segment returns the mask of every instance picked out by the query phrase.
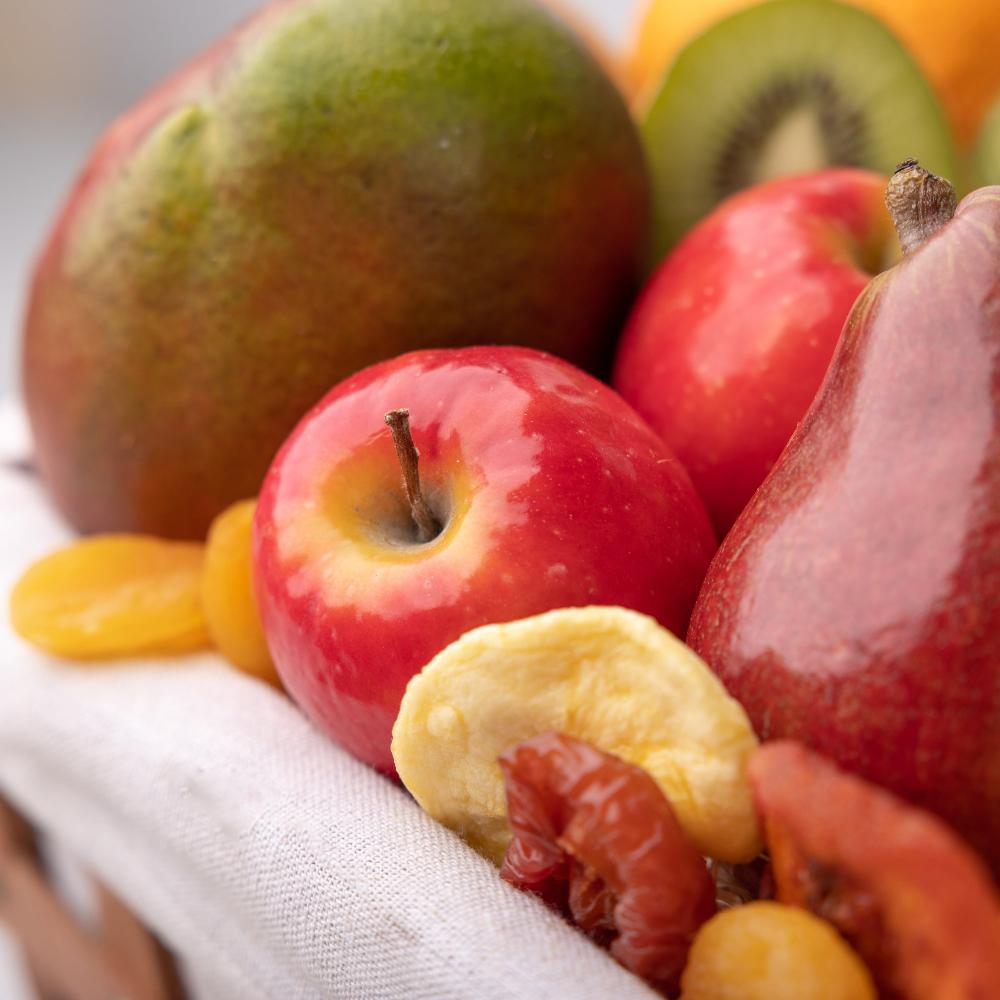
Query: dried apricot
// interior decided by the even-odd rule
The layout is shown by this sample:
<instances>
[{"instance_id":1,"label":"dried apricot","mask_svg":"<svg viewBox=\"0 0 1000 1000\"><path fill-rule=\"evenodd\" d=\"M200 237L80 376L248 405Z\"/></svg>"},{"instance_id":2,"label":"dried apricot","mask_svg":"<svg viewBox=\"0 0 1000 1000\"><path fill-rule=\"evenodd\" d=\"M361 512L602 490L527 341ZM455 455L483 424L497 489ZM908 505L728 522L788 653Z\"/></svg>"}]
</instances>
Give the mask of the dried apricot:
<instances>
[{"instance_id":1,"label":"dried apricot","mask_svg":"<svg viewBox=\"0 0 1000 1000\"><path fill-rule=\"evenodd\" d=\"M547 733L505 752L498 760L505 780L509 820L513 835L500 872L505 880L561 906L582 928L610 945L612 955L624 966L666 992L674 992L695 930L715 913L715 886L703 859L686 838L666 797L646 771L563 734Z\"/></svg>"},{"instance_id":2,"label":"dried apricot","mask_svg":"<svg viewBox=\"0 0 1000 1000\"><path fill-rule=\"evenodd\" d=\"M697 655L650 617L620 607L605 606L560 609L510 623L484 626L470 631L444 649L408 684L393 731L392 752L399 776L421 806L444 825L461 833L473 847L499 864L510 838L498 756L511 746L548 731L566 732L646 770L667 796L685 832L701 853L726 861L749 861L758 854L761 841L746 776L746 764L758 743L744 711Z\"/></svg>"},{"instance_id":3,"label":"dried apricot","mask_svg":"<svg viewBox=\"0 0 1000 1000\"><path fill-rule=\"evenodd\" d=\"M32 565L17 582L10 599L11 622L17 634L38 646L63 657L85 659L188 652L209 646L199 593L203 559L203 546L192 543L172 542L141 535L103 535L86 539L56 551Z\"/></svg>"},{"instance_id":4,"label":"dried apricot","mask_svg":"<svg viewBox=\"0 0 1000 1000\"><path fill-rule=\"evenodd\" d=\"M870 973L859 958L828 923L803 910L773 902L760 901L720 912L697 931L682 978L682 1000L875 1000L876 994Z\"/></svg>"},{"instance_id":5,"label":"dried apricot","mask_svg":"<svg viewBox=\"0 0 1000 1000\"><path fill-rule=\"evenodd\" d=\"M277 686L280 682L268 649L254 593L251 544L253 519L256 508L256 500L245 500L232 505L217 516L210 527L206 544L201 596L209 634L218 650L237 668Z\"/></svg>"},{"instance_id":6,"label":"dried apricot","mask_svg":"<svg viewBox=\"0 0 1000 1000\"><path fill-rule=\"evenodd\" d=\"M831 762L790 740L763 745L751 761L750 774L756 804L764 824L779 900L806 908L834 924L866 961L883 996L922 1000L991 1000L1000 997L1000 900L985 865L941 820L840 769Z\"/></svg>"}]
</instances>

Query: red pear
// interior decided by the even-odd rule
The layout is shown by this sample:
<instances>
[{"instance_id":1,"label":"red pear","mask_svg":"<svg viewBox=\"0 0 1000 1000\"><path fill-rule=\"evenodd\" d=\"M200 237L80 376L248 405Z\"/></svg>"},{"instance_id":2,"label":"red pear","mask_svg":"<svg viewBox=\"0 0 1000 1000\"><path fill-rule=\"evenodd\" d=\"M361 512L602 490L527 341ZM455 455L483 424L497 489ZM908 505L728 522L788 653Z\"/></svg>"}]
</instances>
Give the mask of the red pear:
<instances>
[{"instance_id":1,"label":"red pear","mask_svg":"<svg viewBox=\"0 0 1000 1000\"><path fill-rule=\"evenodd\" d=\"M853 309L820 392L779 460L727 537L701 591L687 639L744 705L761 738L796 737L854 771L941 815L964 835L1000 874L1000 187L982 188L957 207L952 186L907 160L892 177L886 197L905 252L899 265L872 281Z\"/></svg>"}]
</instances>

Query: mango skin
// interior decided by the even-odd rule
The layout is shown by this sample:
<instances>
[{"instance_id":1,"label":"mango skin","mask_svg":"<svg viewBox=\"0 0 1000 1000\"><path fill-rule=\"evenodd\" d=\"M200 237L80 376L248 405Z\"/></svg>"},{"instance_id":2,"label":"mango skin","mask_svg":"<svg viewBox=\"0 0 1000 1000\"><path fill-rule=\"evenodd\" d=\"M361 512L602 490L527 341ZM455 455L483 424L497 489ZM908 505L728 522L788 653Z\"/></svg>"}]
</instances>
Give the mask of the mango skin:
<instances>
[{"instance_id":1,"label":"mango skin","mask_svg":"<svg viewBox=\"0 0 1000 1000\"><path fill-rule=\"evenodd\" d=\"M102 136L57 221L34 274L24 336L24 391L40 469L61 511L78 530L148 532L170 537L202 537L212 517L231 502L256 493L273 453L304 412L337 381L375 361L417 348L485 343L523 344L545 349L593 370L607 362L613 334L635 288L648 220L648 183L639 140L619 93L573 34L552 14L524 0L284 0L265 9L150 95Z\"/></svg>"}]
</instances>

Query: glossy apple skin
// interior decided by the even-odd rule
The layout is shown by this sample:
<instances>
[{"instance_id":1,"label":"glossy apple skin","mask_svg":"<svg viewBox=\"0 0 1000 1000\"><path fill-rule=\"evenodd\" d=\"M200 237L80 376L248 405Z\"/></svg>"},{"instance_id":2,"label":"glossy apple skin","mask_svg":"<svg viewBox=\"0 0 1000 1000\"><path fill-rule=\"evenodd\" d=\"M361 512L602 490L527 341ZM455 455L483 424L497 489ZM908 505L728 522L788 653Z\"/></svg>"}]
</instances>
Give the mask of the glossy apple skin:
<instances>
[{"instance_id":1,"label":"glossy apple skin","mask_svg":"<svg viewBox=\"0 0 1000 1000\"><path fill-rule=\"evenodd\" d=\"M970 194L946 227L892 270L874 280L851 314L823 387L799 430L726 539L711 567L694 612L688 639L745 707L761 738L793 737L951 822L1000 874L1000 187Z\"/></svg>"},{"instance_id":2,"label":"glossy apple skin","mask_svg":"<svg viewBox=\"0 0 1000 1000\"><path fill-rule=\"evenodd\" d=\"M819 389L849 310L892 244L891 224L882 200L886 179L867 171L839 168L763 184L728 199L690 233L658 268L633 311L618 349L613 379L616 388L660 434L686 467L708 508L719 537L723 537L772 466Z\"/></svg>"},{"instance_id":3,"label":"glossy apple skin","mask_svg":"<svg viewBox=\"0 0 1000 1000\"><path fill-rule=\"evenodd\" d=\"M568 364L532 349L485 347L415 352L369 368L341 383L304 418L272 464L261 495L255 522L255 562L258 592L267 639L284 686L318 726L359 758L393 774L389 735L406 684L438 651L469 629L485 623L512 620L562 606L616 603L651 615L682 636L715 544L709 520L686 472L649 427L613 390ZM446 528L423 547L413 543L395 450L383 420L386 411L407 406L425 494Z\"/></svg>"}]
</instances>

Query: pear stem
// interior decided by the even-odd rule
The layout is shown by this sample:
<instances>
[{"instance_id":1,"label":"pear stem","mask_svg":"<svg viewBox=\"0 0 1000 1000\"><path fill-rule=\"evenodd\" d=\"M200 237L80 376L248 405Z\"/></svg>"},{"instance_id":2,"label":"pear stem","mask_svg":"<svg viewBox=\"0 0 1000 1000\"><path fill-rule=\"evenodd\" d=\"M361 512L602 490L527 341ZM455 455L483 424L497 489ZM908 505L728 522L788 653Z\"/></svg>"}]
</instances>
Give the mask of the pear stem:
<instances>
[{"instance_id":1,"label":"pear stem","mask_svg":"<svg viewBox=\"0 0 1000 1000\"><path fill-rule=\"evenodd\" d=\"M440 524L434 516L422 493L418 471L419 453L413 441L409 426L409 411L405 408L399 408L386 413L384 418L391 431L397 455L403 474L403 482L412 517L417 530L417 538L420 543L427 543L440 533Z\"/></svg>"},{"instance_id":2,"label":"pear stem","mask_svg":"<svg viewBox=\"0 0 1000 1000\"><path fill-rule=\"evenodd\" d=\"M894 223L903 253L907 255L919 248L953 218L957 204L956 191L947 180L929 172L913 159L907 159L898 165L886 188L885 202Z\"/></svg>"}]
</instances>

